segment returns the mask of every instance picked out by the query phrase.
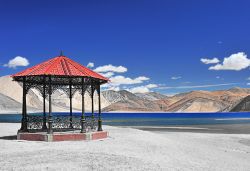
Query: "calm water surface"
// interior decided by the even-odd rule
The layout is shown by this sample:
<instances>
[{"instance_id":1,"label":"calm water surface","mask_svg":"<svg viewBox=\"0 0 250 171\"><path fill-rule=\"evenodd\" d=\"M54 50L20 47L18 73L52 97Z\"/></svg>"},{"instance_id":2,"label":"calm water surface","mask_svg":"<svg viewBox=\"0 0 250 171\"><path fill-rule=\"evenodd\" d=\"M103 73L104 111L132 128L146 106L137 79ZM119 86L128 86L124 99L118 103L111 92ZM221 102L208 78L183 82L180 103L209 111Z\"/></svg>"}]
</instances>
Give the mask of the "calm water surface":
<instances>
[{"instance_id":1,"label":"calm water surface","mask_svg":"<svg viewBox=\"0 0 250 171\"><path fill-rule=\"evenodd\" d=\"M237 113L102 113L103 124L115 126L161 126L182 125L206 125L229 124L250 124L250 113L246 112L239 112ZM9 122L11 123L16 122L20 122L21 118L21 114L0 114L0 122ZM66 113L53 113L53 115L62 115L66 116L70 114ZM74 113L74 115L78 116L82 115L79 113ZM90 116L90 113L85 114Z\"/></svg>"}]
</instances>

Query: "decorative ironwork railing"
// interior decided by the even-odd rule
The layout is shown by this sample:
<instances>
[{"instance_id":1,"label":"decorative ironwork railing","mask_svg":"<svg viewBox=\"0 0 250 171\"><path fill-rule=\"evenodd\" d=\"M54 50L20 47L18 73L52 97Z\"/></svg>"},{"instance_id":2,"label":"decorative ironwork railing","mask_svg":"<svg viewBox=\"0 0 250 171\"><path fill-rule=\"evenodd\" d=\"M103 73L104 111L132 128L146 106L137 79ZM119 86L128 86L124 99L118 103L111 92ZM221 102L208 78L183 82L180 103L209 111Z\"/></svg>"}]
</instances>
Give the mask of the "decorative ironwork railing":
<instances>
[{"instance_id":1,"label":"decorative ironwork railing","mask_svg":"<svg viewBox=\"0 0 250 171\"><path fill-rule=\"evenodd\" d=\"M70 117L68 116L53 116L52 119L53 117L53 121L52 128L55 129L80 129L80 117L78 117L72 116L72 122L71 124Z\"/></svg>"},{"instance_id":2,"label":"decorative ironwork railing","mask_svg":"<svg viewBox=\"0 0 250 171\"><path fill-rule=\"evenodd\" d=\"M77 130L81 129L81 116L72 116L72 121L71 123L70 116L52 116L53 123L52 124L52 129L55 130L61 131L64 130ZM34 130L34 131L38 130L42 130L43 124L43 116L32 115L28 115L27 118L27 124L28 130ZM93 116L85 116L85 128L87 132L88 132L92 130L96 130L98 125L98 118L97 116L91 117ZM47 124L46 122L48 128L48 118L46 118Z\"/></svg>"},{"instance_id":3,"label":"decorative ironwork railing","mask_svg":"<svg viewBox=\"0 0 250 171\"><path fill-rule=\"evenodd\" d=\"M39 116L29 115L27 117L27 126L28 130L37 130L42 129L43 123L43 116Z\"/></svg>"},{"instance_id":4,"label":"decorative ironwork railing","mask_svg":"<svg viewBox=\"0 0 250 171\"><path fill-rule=\"evenodd\" d=\"M85 118L86 124L85 125L87 133L88 132L92 130L96 130L98 126L98 117L97 116L91 117L93 116L86 116Z\"/></svg>"}]
</instances>

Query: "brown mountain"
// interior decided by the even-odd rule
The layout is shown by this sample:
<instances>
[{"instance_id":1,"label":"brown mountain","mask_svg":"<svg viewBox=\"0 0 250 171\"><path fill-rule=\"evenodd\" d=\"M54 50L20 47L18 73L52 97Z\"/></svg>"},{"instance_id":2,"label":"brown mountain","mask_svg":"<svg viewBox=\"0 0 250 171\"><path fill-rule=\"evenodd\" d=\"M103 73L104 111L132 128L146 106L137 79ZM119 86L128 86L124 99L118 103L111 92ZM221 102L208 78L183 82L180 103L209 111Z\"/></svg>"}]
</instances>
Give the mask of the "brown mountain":
<instances>
[{"instance_id":1,"label":"brown mountain","mask_svg":"<svg viewBox=\"0 0 250 171\"><path fill-rule=\"evenodd\" d=\"M249 108L242 108L242 100L250 94L250 89L236 87L228 90L223 90L208 92L210 91L194 91L183 93L170 97L155 92L145 93L138 93L134 94L125 90L119 91L103 91L101 97L103 111L155 111L178 112L213 112L237 110L237 111L246 110ZM4 113L8 112L19 113L21 112L22 95L22 87L8 76L0 77L0 113ZM68 111L69 109L69 100L65 94L59 90L52 95L53 103L53 112ZM42 98L40 93L36 89L31 89L27 96L27 104L30 111L42 111ZM74 110L79 111L81 110L81 95L77 92L73 99L73 106ZM89 95L86 93L86 109L90 111L91 103ZM95 109L97 109L97 98L95 93Z\"/></svg>"},{"instance_id":2,"label":"brown mountain","mask_svg":"<svg viewBox=\"0 0 250 171\"><path fill-rule=\"evenodd\" d=\"M16 104L21 104L22 102L22 86L18 83L11 80L13 79L9 76L2 76L4 77L0 77L0 94L2 95L0 98L2 99L0 102L0 113L20 113L21 111L21 107ZM59 90L52 95L52 108L54 112L68 112L69 110L69 99L66 94ZM40 93L35 89L30 89L27 95L27 100L28 112L33 112L42 111L43 107L43 99ZM76 111L81 111L81 95L78 93L76 93L73 98L73 109ZM90 111L91 107L91 101L90 97L87 92L85 95L85 107L87 111ZM111 104L110 102L106 100L103 96L101 96L102 104L103 108ZM95 110L99 109L98 108L98 100L97 95L95 92L94 98ZM48 102L46 99L46 104L47 110L48 112Z\"/></svg>"},{"instance_id":3,"label":"brown mountain","mask_svg":"<svg viewBox=\"0 0 250 171\"><path fill-rule=\"evenodd\" d=\"M138 96L132 93L125 90L120 91L116 92L115 93L115 94L119 94L119 100L114 103L103 109L105 111L159 111L161 110L160 105L156 102L158 101L152 101L147 99L143 97ZM112 91L113 93L115 92L114 91ZM109 93L111 92L109 91L108 91Z\"/></svg>"},{"instance_id":4,"label":"brown mountain","mask_svg":"<svg viewBox=\"0 0 250 171\"><path fill-rule=\"evenodd\" d=\"M104 109L106 111L155 111L178 112L212 112L229 111L242 100L242 99L250 94L250 89L236 87L228 90L223 90L208 92L210 91L192 91L187 93L183 93L170 97L165 96L164 98L158 97L159 98L151 101L151 97L146 99L147 95L133 94L127 91L122 91L114 92L119 99Z\"/></svg>"},{"instance_id":5,"label":"brown mountain","mask_svg":"<svg viewBox=\"0 0 250 171\"><path fill-rule=\"evenodd\" d=\"M165 106L164 110L166 111L173 112L213 112L226 111L230 111L232 107L239 103L242 99L250 94L250 89L246 89L237 87L228 90L212 91L213 92L205 91L194 91L177 95L170 98L164 99L169 103ZM162 101L159 102L162 103Z\"/></svg>"},{"instance_id":6,"label":"brown mountain","mask_svg":"<svg viewBox=\"0 0 250 171\"><path fill-rule=\"evenodd\" d=\"M247 112L245 111L250 111L250 96L248 96L244 98L237 104L231 109L231 112L236 112L243 111Z\"/></svg>"}]
</instances>

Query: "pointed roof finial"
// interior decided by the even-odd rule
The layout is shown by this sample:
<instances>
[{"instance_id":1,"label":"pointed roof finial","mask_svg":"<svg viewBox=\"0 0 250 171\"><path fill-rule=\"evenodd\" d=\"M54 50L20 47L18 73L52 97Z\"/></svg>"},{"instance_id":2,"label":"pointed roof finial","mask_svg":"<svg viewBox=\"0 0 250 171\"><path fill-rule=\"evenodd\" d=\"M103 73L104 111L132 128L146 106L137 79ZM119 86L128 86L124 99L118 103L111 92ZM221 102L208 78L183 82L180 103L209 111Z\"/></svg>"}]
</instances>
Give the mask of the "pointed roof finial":
<instances>
[{"instance_id":1,"label":"pointed roof finial","mask_svg":"<svg viewBox=\"0 0 250 171\"><path fill-rule=\"evenodd\" d=\"M62 49L60 52L60 56L64 56L63 53Z\"/></svg>"}]
</instances>

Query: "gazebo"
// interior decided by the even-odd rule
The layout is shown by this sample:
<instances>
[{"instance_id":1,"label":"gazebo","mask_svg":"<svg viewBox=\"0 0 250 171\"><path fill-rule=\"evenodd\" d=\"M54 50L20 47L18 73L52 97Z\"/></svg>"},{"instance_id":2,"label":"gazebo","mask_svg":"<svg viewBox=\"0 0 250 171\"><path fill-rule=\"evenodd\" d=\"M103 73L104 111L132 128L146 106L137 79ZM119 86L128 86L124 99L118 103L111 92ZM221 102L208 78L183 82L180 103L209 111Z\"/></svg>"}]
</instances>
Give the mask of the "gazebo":
<instances>
[{"instance_id":1,"label":"gazebo","mask_svg":"<svg viewBox=\"0 0 250 171\"><path fill-rule=\"evenodd\" d=\"M23 93L22 116L21 127L18 133L18 139L33 140L42 140L46 141L88 139L104 138L108 133L102 130L101 107L100 86L108 82L108 79L97 73L68 58L61 53L61 55L39 64L13 75L12 74L13 80L19 82L23 88ZM70 105L69 114L67 115L53 115L52 110L52 100L51 96L55 91L61 89L69 98ZM30 89L36 88L41 94L43 98L43 114L27 114L26 96ZM81 115L73 115L72 108L72 98L77 91L82 95L82 110ZM84 93L88 92L91 98L92 110L90 115L85 115ZM98 114L95 114L94 107L94 94L97 90L98 98ZM49 106L49 111L46 113L46 98Z\"/></svg>"}]
</instances>

